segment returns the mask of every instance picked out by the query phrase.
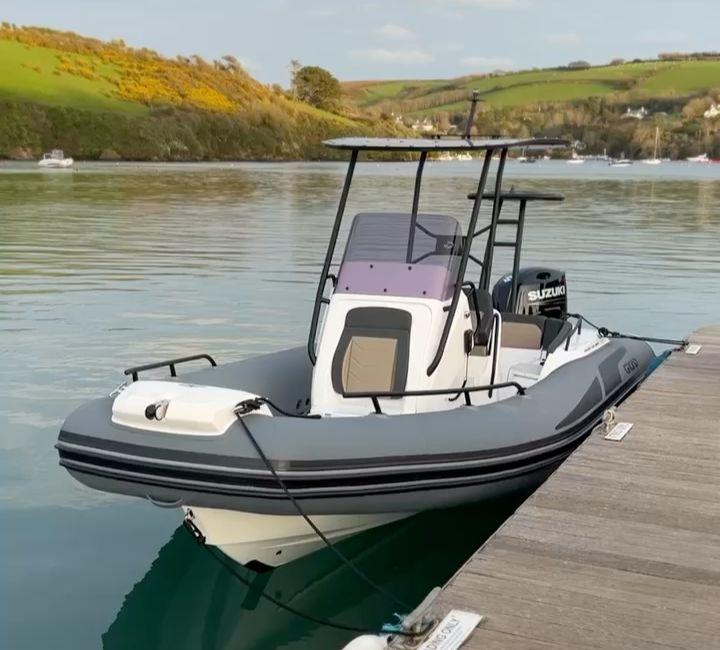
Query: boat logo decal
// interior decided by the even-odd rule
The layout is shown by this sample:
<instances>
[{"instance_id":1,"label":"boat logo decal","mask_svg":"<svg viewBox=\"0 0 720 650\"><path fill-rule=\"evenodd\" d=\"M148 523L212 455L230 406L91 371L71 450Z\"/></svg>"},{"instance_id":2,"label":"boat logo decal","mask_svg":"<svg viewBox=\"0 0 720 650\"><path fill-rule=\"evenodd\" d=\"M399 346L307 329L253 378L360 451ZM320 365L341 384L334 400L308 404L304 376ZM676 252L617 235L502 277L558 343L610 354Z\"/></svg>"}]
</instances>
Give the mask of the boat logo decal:
<instances>
[{"instance_id":1,"label":"boat logo decal","mask_svg":"<svg viewBox=\"0 0 720 650\"><path fill-rule=\"evenodd\" d=\"M637 370L639 366L639 361L635 358L633 358L627 362L623 364L624 371L628 374L632 374L636 370Z\"/></svg>"},{"instance_id":2,"label":"boat logo decal","mask_svg":"<svg viewBox=\"0 0 720 650\"><path fill-rule=\"evenodd\" d=\"M528 299L532 301L537 301L560 296L564 296L566 293L566 289L565 285L559 285L559 286L537 290L532 290L528 292Z\"/></svg>"}]
</instances>

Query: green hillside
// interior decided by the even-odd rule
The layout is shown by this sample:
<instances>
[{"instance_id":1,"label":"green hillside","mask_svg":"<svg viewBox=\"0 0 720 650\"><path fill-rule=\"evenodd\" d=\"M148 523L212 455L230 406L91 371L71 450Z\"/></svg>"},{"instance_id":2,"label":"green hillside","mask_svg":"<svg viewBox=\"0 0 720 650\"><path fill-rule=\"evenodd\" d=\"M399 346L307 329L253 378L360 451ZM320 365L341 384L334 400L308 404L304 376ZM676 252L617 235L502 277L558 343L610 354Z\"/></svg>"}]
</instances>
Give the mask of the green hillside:
<instances>
[{"instance_id":1,"label":"green hillside","mask_svg":"<svg viewBox=\"0 0 720 650\"><path fill-rule=\"evenodd\" d=\"M720 87L720 59L681 61L648 61L577 69L557 68L510 73L470 76L447 80L405 80L345 82L344 87L347 97L360 107L405 113L421 114L436 111L451 111L461 109L470 90L478 90L483 100L490 106L510 107L549 102L561 102L587 99L593 97L624 101L636 101L644 99L674 98L706 92Z\"/></svg>"},{"instance_id":2,"label":"green hillside","mask_svg":"<svg viewBox=\"0 0 720 650\"><path fill-rule=\"evenodd\" d=\"M450 132L464 124L470 91L478 91L481 99L474 128L476 132L520 137L537 136L563 137L575 142L588 153L639 158L654 155L655 134L659 133L659 156L677 158L704 153L720 157L720 118L705 118L705 111L714 103L720 103L720 53L697 53L665 55L660 60L640 61L593 67L558 68L460 77L455 79L360 81L343 83L343 91L347 101L389 123L411 124L419 118L430 118L437 133Z\"/></svg>"},{"instance_id":3,"label":"green hillside","mask_svg":"<svg viewBox=\"0 0 720 650\"><path fill-rule=\"evenodd\" d=\"M289 97L281 88L265 86L250 76L235 58L228 55L217 61L207 61L196 55L168 58L148 49L132 49L120 41L105 42L71 33L36 27L19 27L3 22L0 26L0 157L33 158L52 148L61 147L78 159L110 158L170 160L241 159L292 159L325 157L334 155L320 145L322 139L341 134L387 134L402 131L402 127L354 114L324 111Z\"/></svg>"},{"instance_id":4,"label":"green hillside","mask_svg":"<svg viewBox=\"0 0 720 650\"><path fill-rule=\"evenodd\" d=\"M114 86L106 77L117 77L117 72L111 64L99 64L101 76L94 79L68 74L55 74L58 66L60 54L58 50L44 47L33 47L16 41L0 40L0 98L36 102L47 105L75 107L99 111L117 111L135 113L141 113L147 110L143 105L113 95Z\"/></svg>"}]
</instances>

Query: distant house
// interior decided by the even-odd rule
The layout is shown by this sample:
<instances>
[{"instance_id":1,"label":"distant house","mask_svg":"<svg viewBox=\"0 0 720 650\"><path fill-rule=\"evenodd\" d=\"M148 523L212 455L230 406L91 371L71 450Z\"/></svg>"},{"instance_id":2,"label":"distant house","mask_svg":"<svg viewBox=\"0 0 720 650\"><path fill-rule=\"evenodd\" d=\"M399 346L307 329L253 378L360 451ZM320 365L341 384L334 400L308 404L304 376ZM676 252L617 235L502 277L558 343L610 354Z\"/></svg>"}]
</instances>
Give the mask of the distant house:
<instances>
[{"instance_id":1,"label":"distant house","mask_svg":"<svg viewBox=\"0 0 720 650\"><path fill-rule=\"evenodd\" d=\"M415 120L411 127L415 131L429 132L435 130L435 127L431 120L425 118L422 120Z\"/></svg>"},{"instance_id":2,"label":"distant house","mask_svg":"<svg viewBox=\"0 0 720 650\"><path fill-rule=\"evenodd\" d=\"M714 119L720 116L720 104L716 104L712 103L710 108L705 111L703 115L705 119Z\"/></svg>"},{"instance_id":3,"label":"distant house","mask_svg":"<svg viewBox=\"0 0 720 650\"><path fill-rule=\"evenodd\" d=\"M644 106L639 109L634 110L628 107L626 111L622 117L625 119L634 119L641 120L648 116L648 111Z\"/></svg>"}]
</instances>

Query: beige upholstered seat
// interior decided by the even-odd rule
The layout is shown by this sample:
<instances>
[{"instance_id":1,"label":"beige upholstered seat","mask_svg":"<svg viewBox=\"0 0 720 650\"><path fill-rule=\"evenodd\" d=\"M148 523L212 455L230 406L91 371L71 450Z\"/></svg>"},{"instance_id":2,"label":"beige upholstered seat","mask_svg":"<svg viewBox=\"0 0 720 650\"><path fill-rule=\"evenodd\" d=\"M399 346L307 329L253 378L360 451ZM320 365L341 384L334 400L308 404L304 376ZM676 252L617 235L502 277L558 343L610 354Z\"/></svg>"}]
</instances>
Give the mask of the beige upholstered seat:
<instances>
[{"instance_id":1,"label":"beige upholstered seat","mask_svg":"<svg viewBox=\"0 0 720 650\"><path fill-rule=\"evenodd\" d=\"M501 346L506 347L528 349L540 349L542 345L542 338L543 332L542 328L538 323L530 322L519 322L507 321L503 323Z\"/></svg>"},{"instance_id":2,"label":"beige upholstered seat","mask_svg":"<svg viewBox=\"0 0 720 650\"><path fill-rule=\"evenodd\" d=\"M350 392L378 391L380 392L392 390L396 368L397 350L397 339L381 337L359 336L355 335L347 346L342 365L342 382L345 391Z\"/></svg>"}]
</instances>

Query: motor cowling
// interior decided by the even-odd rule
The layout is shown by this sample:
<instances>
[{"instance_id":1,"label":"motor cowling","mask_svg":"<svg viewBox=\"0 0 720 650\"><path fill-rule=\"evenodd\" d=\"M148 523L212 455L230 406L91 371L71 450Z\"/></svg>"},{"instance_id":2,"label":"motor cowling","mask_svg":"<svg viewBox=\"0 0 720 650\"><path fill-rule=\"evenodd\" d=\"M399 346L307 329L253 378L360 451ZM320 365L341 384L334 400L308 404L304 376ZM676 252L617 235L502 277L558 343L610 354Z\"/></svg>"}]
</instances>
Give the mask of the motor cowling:
<instances>
[{"instance_id":1,"label":"motor cowling","mask_svg":"<svg viewBox=\"0 0 720 650\"><path fill-rule=\"evenodd\" d=\"M507 275L502 277L493 288L492 295L495 308L500 312L533 315L541 315L558 318L565 318L567 314L567 294L566 277L564 272L543 267L532 267L519 270L517 282L517 294L513 305L510 304L512 284L512 275Z\"/></svg>"}]
</instances>

